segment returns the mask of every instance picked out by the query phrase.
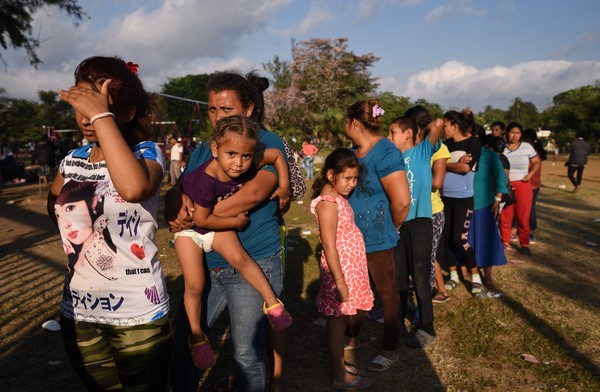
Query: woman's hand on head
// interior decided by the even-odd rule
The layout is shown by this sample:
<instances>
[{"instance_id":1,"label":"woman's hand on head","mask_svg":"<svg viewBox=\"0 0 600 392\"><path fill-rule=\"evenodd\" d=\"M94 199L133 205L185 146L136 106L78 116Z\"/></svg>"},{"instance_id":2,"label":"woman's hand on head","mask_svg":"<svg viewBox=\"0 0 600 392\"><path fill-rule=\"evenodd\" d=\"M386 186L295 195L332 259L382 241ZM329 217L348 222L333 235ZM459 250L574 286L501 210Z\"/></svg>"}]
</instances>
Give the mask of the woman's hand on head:
<instances>
[{"instance_id":1,"label":"woman's hand on head","mask_svg":"<svg viewBox=\"0 0 600 392\"><path fill-rule=\"evenodd\" d=\"M68 103L78 112L85 117L89 119L97 114L107 112L109 105L109 100L108 87L111 81L109 78L100 85L100 92L95 91L89 86L74 86L66 90L58 90L58 94L60 99Z\"/></svg>"}]
</instances>

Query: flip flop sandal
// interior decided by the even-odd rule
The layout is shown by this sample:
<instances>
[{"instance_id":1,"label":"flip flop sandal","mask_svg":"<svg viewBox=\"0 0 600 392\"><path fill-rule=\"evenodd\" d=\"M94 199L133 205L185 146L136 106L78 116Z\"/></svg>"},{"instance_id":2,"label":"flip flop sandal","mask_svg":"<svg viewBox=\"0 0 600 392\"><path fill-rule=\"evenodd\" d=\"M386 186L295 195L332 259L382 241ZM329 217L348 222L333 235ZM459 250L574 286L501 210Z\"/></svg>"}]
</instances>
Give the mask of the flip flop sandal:
<instances>
[{"instance_id":1,"label":"flip flop sandal","mask_svg":"<svg viewBox=\"0 0 600 392\"><path fill-rule=\"evenodd\" d=\"M439 292L432 298L432 302L435 303L439 304L444 303L451 299L451 297L450 295Z\"/></svg>"},{"instance_id":2,"label":"flip flop sandal","mask_svg":"<svg viewBox=\"0 0 600 392\"><path fill-rule=\"evenodd\" d=\"M366 374L364 370L359 368L352 364L348 362L345 362L344 364L346 372L353 375L360 376L364 377Z\"/></svg>"},{"instance_id":3,"label":"flip flop sandal","mask_svg":"<svg viewBox=\"0 0 600 392\"><path fill-rule=\"evenodd\" d=\"M432 343L436 340L436 336L430 334L420 329L405 343L408 347L416 349L421 349Z\"/></svg>"},{"instance_id":4,"label":"flip flop sandal","mask_svg":"<svg viewBox=\"0 0 600 392\"><path fill-rule=\"evenodd\" d=\"M484 287L482 283L479 283L475 282L477 283L472 283L471 293L475 295L480 293L483 291Z\"/></svg>"},{"instance_id":5,"label":"flip flop sandal","mask_svg":"<svg viewBox=\"0 0 600 392\"><path fill-rule=\"evenodd\" d=\"M356 390L368 388L372 385L372 380L363 376L358 376L355 380L349 383L345 384L338 384L334 382L333 385L334 389L343 390Z\"/></svg>"},{"instance_id":6,"label":"flip flop sandal","mask_svg":"<svg viewBox=\"0 0 600 392\"><path fill-rule=\"evenodd\" d=\"M188 344L190 349L190 353L194 364L198 369L206 369L210 368L215 365L216 359L209 343L208 338L204 334L204 341L193 344L188 340Z\"/></svg>"},{"instance_id":7,"label":"flip flop sandal","mask_svg":"<svg viewBox=\"0 0 600 392\"><path fill-rule=\"evenodd\" d=\"M381 355L377 355L371 362L368 367L368 370L376 372L382 372L388 370L394 363L398 361L399 357L397 353L394 359L390 359Z\"/></svg>"},{"instance_id":8,"label":"flip flop sandal","mask_svg":"<svg viewBox=\"0 0 600 392\"><path fill-rule=\"evenodd\" d=\"M445 284L445 286L446 290L450 291L456 288L459 284L459 282L457 282L451 279L449 279Z\"/></svg>"}]
</instances>

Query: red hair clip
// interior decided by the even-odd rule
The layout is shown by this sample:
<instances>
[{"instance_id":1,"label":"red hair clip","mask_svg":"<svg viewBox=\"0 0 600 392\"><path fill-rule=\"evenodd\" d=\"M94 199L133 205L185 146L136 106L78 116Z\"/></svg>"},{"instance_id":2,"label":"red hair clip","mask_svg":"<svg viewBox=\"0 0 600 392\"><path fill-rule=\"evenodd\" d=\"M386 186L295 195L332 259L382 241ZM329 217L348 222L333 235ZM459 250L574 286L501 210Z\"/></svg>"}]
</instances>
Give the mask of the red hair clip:
<instances>
[{"instance_id":1,"label":"red hair clip","mask_svg":"<svg viewBox=\"0 0 600 392\"><path fill-rule=\"evenodd\" d=\"M134 74L137 74L138 69L139 65L132 62L126 62L126 65L129 70Z\"/></svg>"}]
</instances>

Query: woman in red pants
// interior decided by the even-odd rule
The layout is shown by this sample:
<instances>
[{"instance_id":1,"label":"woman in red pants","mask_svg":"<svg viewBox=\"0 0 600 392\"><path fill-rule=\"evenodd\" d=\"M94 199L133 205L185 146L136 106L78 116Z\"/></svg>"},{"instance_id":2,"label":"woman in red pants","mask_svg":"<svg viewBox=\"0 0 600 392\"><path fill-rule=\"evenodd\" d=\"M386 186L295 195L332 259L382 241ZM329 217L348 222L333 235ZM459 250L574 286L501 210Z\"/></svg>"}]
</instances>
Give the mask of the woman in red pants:
<instances>
[{"instance_id":1,"label":"woman in red pants","mask_svg":"<svg viewBox=\"0 0 600 392\"><path fill-rule=\"evenodd\" d=\"M512 122L507 127L507 144L505 148L504 153L510 164L509 179L516 197L516 202L502 210L500 218L500 229L502 241L506 249L510 248L511 227L514 216L516 215L518 227L518 235L520 247L520 252L526 255L531 255L531 251L529 247L530 241L530 217L533 195L533 191L529 181L532 177L541 167L541 161L535 149L528 143L522 141L523 131L523 127L518 122Z\"/></svg>"}]
</instances>

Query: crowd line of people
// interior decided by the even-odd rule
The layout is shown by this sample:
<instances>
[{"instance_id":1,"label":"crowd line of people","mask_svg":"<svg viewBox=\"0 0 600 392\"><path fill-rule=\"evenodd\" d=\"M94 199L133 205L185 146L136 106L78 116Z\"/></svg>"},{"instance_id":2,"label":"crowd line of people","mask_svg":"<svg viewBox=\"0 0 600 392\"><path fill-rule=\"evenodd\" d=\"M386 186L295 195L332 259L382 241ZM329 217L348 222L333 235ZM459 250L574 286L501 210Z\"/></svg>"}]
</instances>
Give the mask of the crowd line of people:
<instances>
[{"instance_id":1,"label":"crowd line of people","mask_svg":"<svg viewBox=\"0 0 600 392\"><path fill-rule=\"evenodd\" d=\"M88 144L74 149L61 161L48 198L48 211L58 227L68 262L61 308L62 337L70 360L87 389L96 390L196 391L204 369L212 367L216 360L208 335L220 315L228 309L235 373L227 379L237 391L283 391L286 330L294 321L280 298L285 270L285 214L291 201L301 198L314 173L313 164L318 148L306 140L303 146L305 179L285 141L262 125L267 79L256 74L216 73L208 80L208 116L214 130L211 140L200 144L181 166L182 153L178 140L171 141L171 187L165 197L165 219L174 235L174 248L183 273L184 291L173 316L155 241L160 187L168 167L162 151L150 139L150 121L156 110L154 96L146 92L137 74L138 65L115 57L91 57L81 62L75 71L75 86L59 92L59 97L74 108L77 123ZM367 389L373 383L364 370L344 361L344 351L359 349L362 323L376 304L381 304L383 323L381 346L367 368L375 373L389 370L399 359L397 344L403 334L409 347L422 348L436 341L433 304L446 302L462 281L477 298L494 298L501 295L493 280L492 268L506 264L505 250L510 246L514 216L520 252L530 256L531 228L535 228L534 197L539 189L540 152L519 123L495 123L489 136L468 111L447 111L441 119L433 119L424 107L416 106L391 121L389 129L383 130L384 109L376 98L356 102L347 109L343 127L353 147L335 149L327 158L312 184L311 211L319 227L321 283L315 307L326 319L326 337L334 389ZM410 331L406 323L409 312L414 314ZM416 304L412 304L410 292L415 292Z\"/></svg>"}]
</instances>

